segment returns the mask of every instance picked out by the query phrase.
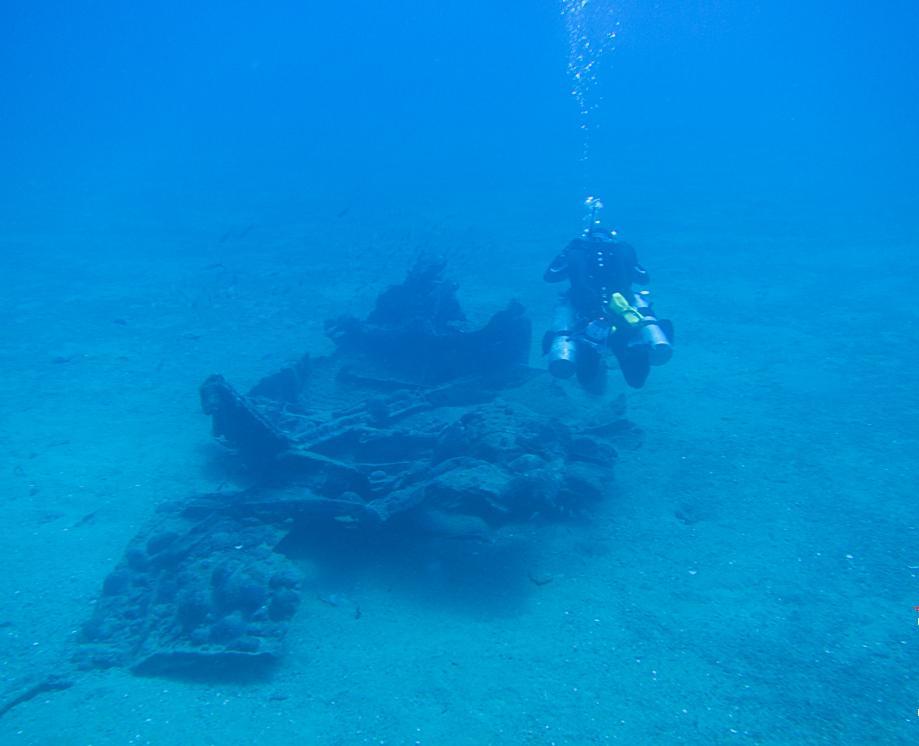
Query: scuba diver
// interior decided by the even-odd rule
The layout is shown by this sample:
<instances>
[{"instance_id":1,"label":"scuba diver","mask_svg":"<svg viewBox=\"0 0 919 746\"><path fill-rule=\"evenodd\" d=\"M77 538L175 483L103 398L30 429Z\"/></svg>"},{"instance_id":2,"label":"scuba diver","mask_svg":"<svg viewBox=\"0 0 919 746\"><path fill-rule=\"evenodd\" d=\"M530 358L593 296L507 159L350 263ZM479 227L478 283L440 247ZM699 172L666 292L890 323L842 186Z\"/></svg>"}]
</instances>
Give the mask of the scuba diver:
<instances>
[{"instance_id":1,"label":"scuba diver","mask_svg":"<svg viewBox=\"0 0 919 746\"><path fill-rule=\"evenodd\" d=\"M543 351L549 358L548 367L553 376L566 379L576 373L579 381L586 390L596 393L604 391L606 377L605 350L613 351L628 386L642 388L652 367L666 363L672 355L673 326L670 321L657 319L654 315L648 289L635 290L633 286L646 286L649 282L648 272L639 264L634 247L618 239L615 231L600 226L599 213L603 206L600 200L590 196L587 200L587 226L581 236L571 241L546 269L544 279L551 283L569 280L570 288L562 294L554 315L553 325L543 338Z\"/></svg>"}]
</instances>

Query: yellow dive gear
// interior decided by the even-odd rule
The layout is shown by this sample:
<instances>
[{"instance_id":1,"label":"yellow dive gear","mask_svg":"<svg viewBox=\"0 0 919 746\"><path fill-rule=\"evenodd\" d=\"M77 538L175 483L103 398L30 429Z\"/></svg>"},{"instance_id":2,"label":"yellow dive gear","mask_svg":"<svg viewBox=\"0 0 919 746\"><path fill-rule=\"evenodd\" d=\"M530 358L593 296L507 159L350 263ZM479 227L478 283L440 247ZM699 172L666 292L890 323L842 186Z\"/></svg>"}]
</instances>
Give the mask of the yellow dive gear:
<instances>
[{"instance_id":1,"label":"yellow dive gear","mask_svg":"<svg viewBox=\"0 0 919 746\"><path fill-rule=\"evenodd\" d=\"M629 327L634 327L638 326L643 322L644 318L640 311L629 303L621 293L617 292L612 294L609 303L609 310L623 319Z\"/></svg>"}]
</instances>

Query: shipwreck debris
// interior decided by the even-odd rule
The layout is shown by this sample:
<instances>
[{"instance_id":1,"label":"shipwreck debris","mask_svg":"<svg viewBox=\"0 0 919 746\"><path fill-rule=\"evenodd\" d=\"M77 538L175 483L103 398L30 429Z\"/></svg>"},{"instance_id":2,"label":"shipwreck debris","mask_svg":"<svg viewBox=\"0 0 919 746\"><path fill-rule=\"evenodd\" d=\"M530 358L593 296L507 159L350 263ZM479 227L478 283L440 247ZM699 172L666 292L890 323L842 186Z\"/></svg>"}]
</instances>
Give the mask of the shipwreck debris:
<instances>
[{"instance_id":1,"label":"shipwreck debris","mask_svg":"<svg viewBox=\"0 0 919 746\"><path fill-rule=\"evenodd\" d=\"M527 367L531 326L521 305L512 303L479 328L470 328L455 295L456 286L442 278L443 263L426 260L414 266L403 283L383 291L368 318L341 317L326 326L337 350L326 358L305 356L242 393L220 374L207 377L200 389L202 412L210 417L213 436L252 479L248 489L189 496L161 506L151 521L129 544L120 562L105 580L93 614L83 628L72 666L9 694L0 714L42 692L63 686L81 670L121 666L140 674L249 669L272 664L284 654L286 632L304 594L303 579L285 547L321 525L362 536L390 532L488 544L498 540L504 528L586 514L610 492L618 445L634 443L641 433L625 419L623 402L571 403L545 373ZM553 577L531 572L528 580L539 587Z\"/></svg>"}]
</instances>

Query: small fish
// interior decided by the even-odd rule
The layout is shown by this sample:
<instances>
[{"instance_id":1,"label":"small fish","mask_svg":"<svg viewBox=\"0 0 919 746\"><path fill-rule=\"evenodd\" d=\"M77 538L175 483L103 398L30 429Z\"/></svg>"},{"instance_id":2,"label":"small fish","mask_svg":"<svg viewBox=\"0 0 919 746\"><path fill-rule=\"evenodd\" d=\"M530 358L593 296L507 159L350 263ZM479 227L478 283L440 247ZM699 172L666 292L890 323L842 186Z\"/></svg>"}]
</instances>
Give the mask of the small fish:
<instances>
[{"instance_id":1,"label":"small fish","mask_svg":"<svg viewBox=\"0 0 919 746\"><path fill-rule=\"evenodd\" d=\"M72 524L71 528L75 528L83 526L94 522L96 518L99 511L95 510L85 515L77 521Z\"/></svg>"},{"instance_id":2,"label":"small fish","mask_svg":"<svg viewBox=\"0 0 919 746\"><path fill-rule=\"evenodd\" d=\"M535 573L531 571L527 573L527 574L530 581L537 586L546 586L554 580L553 576L541 573Z\"/></svg>"},{"instance_id":3,"label":"small fish","mask_svg":"<svg viewBox=\"0 0 919 746\"><path fill-rule=\"evenodd\" d=\"M322 603L336 608L342 606L349 605L350 601L345 595L334 593L317 593L317 597Z\"/></svg>"},{"instance_id":4,"label":"small fish","mask_svg":"<svg viewBox=\"0 0 919 746\"><path fill-rule=\"evenodd\" d=\"M334 593L317 593L318 600L327 605L335 608L353 606L353 618L357 620L362 617L362 611L360 605L344 595L332 592Z\"/></svg>"}]
</instances>

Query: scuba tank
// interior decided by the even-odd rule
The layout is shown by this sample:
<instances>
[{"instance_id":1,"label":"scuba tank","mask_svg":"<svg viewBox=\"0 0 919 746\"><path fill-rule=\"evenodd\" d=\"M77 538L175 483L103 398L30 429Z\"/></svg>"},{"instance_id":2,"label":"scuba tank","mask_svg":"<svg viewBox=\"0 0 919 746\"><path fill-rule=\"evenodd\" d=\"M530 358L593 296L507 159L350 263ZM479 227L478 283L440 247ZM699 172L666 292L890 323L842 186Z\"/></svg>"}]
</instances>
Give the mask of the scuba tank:
<instances>
[{"instance_id":1,"label":"scuba tank","mask_svg":"<svg viewBox=\"0 0 919 746\"><path fill-rule=\"evenodd\" d=\"M574 311L568 304L558 304L555 309L552 326L547 336L551 334L551 341L548 346L548 369L552 376L560 378L569 378L576 372L577 354L577 346L575 340L570 334L570 330L574 323Z\"/></svg>"},{"instance_id":2,"label":"scuba tank","mask_svg":"<svg viewBox=\"0 0 919 746\"><path fill-rule=\"evenodd\" d=\"M673 336L673 326L670 321L657 319L653 314L651 306L649 290L642 290L634 295L634 307L640 314L642 318L642 323L639 333L633 341L629 342L629 346L645 345L648 347L649 361L652 366L659 366L665 364L671 359L673 352L672 342Z\"/></svg>"}]
</instances>

